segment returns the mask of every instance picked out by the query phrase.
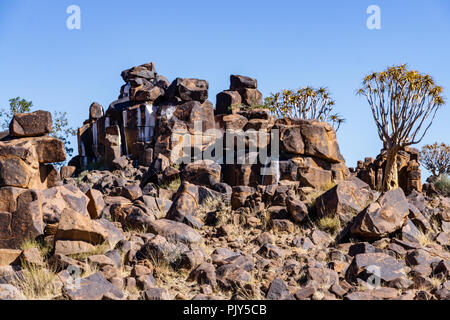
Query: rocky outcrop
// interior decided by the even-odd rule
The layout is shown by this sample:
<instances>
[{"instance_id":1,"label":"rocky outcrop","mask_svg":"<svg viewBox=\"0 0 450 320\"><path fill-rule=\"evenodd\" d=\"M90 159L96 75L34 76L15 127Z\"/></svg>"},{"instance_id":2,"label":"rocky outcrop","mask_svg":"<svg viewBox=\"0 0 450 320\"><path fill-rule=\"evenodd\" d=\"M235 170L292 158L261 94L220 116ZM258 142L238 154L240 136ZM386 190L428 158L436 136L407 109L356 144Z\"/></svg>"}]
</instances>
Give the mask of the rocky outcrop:
<instances>
[{"instance_id":1,"label":"rocky outcrop","mask_svg":"<svg viewBox=\"0 0 450 320\"><path fill-rule=\"evenodd\" d=\"M407 195L415 190L421 193L422 189L420 162L420 154L419 150L412 148L406 148L403 150L399 151L397 162L397 166L399 181L399 185ZM356 168L352 168L351 171L360 179L367 183L372 189L380 191L383 189L383 185L384 169L386 164L387 154L386 150L382 150L380 155L378 155L376 159L370 158L366 158L365 161L359 161Z\"/></svg>"},{"instance_id":2,"label":"rocky outcrop","mask_svg":"<svg viewBox=\"0 0 450 320\"><path fill-rule=\"evenodd\" d=\"M243 76L230 76L230 89L218 94L216 108L207 100L209 84L205 80L178 78L171 83L157 73L153 63L132 68L121 73L125 82L118 99L105 111L98 102L89 107L89 117L79 132L80 154L58 173L52 162L63 158L61 143L45 135L46 129L37 129L39 136L14 138L8 134L0 135L0 178L4 183L0 190L0 298L23 298L16 280L28 275L27 269L55 276L55 299L90 300L244 299L271 300L314 300L449 299L449 234L450 230L449 199L434 193L408 192L398 189L383 193L376 190L377 174L365 175L363 168L350 176L340 151L335 132L330 125L315 120L275 119L270 111L256 106L262 102L256 79ZM414 158L409 150L409 159L401 159L409 182L418 181ZM16 122L25 129L29 120L39 116L17 116ZM81 286L73 285L73 271L82 277L75 278ZM18 168L10 159L24 165Z\"/></svg>"}]
</instances>

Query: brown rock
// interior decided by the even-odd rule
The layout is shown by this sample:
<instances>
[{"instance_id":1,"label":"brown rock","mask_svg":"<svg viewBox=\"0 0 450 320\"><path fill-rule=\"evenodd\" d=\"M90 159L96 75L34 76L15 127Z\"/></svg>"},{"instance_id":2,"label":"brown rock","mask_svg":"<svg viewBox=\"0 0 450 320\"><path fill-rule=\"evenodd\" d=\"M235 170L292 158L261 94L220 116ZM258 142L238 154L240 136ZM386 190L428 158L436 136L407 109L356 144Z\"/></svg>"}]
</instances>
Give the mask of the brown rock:
<instances>
[{"instance_id":1,"label":"brown rock","mask_svg":"<svg viewBox=\"0 0 450 320\"><path fill-rule=\"evenodd\" d=\"M208 97L208 92L209 86L208 82L204 80L194 79L185 79L177 78L170 86L167 91L167 95L172 99L177 99L180 101L196 101L205 102Z\"/></svg>"},{"instance_id":2,"label":"brown rock","mask_svg":"<svg viewBox=\"0 0 450 320\"><path fill-rule=\"evenodd\" d=\"M272 221L272 229L275 231L273 232L283 233L281 232L289 233L293 233L294 231L294 225L291 221L284 219L275 219L273 220Z\"/></svg>"},{"instance_id":3,"label":"brown rock","mask_svg":"<svg viewBox=\"0 0 450 320\"><path fill-rule=\"evenodd\" d=\"M89 199L88 206L87 204L87 209L92 220L93 219L99 219L103 210L104 209L106 205L103 199L103 195L100 191L91 188L86 193L86 195Z\"/></svg>"},{"instance_id":4,"label":"brown rock","mask_svg":"<svg viewBox=\"0 0 450 320\"><path fill-rule=\"evenodd\" d=\"M32 113L15 114L10 124L10 135L14 137L32 137L44 135L50 133L52 130L52 117L50 112L40 110Z\"/></svg>"},{"instance_id":5,"label":"brown rock","mask_svg":"<svg viewBox=\"0 0 450 320\"><path fill-rule=\"evenodd\" d=\"M187 243L198 243L202 241L201 235L196 231L187 225L182 223L164 219L153 221L150 225L149 230L154 233L172 239L176 241Z\"/></svg>"},{"instance_id":6,"label":"brown rock","mask_svg":"<svg viewBox=\"0 0 450 320\"><path fill-rule=\"evenodd\" d=\"M52 188L42 191L42 209L45 223L53 224L58 223L64 209L69 208L86 217L90 217L87 208L89 202L89 198L75 186L67 185Z\"/></svg>"},{"instance_id":7,"label":"brown rock","mask_svg":"<svg viewBox=\"0 0 450 320\"><path fill-rule=\"evenodd\" d=\"M383 253L366 253L356 255L353 260L347 271L346 278L348 281L353 282L358 278L362 279L365 281L372 276L373 280L380 280L388 283L406 277L406 274L404 270L405 265L388 255Z\"/></svg>"},{"instance_id":8,"label":"brown rock","mask_svg":"<svg viewBox=\"0 0 450 320\"><path fill-rule=\"evenodd\" d=\"M222 117L223 126L225 130L242 130L248 122L247 118L237 114L231 114Z\"/></svg>"},{"instance_id":9,"label":"brown rock","mask_svg":"<svg viewBox=\"0 0 450 320\"><path fill-rule=\"evenodd\" d=\"M257 80L246 76L238 75L231 75L230 78L230 89L233 90L237 90L245 88L256 89L257 87Z\"/></svg>"},{"instance_id":10,"label":"brown rock","mask_svg":"<svg viewBox=\"0 0 450 320\"><path fill-rule=\"evenodd\" d=\"M216 108L215 112L217 115L226 114L231 114L233 109L237 110L241 107L242 99L238 91L224 91L218 94L216 100Z\"/></svg>"},{"instance_id":11,"label":"brown rock","mask_svg":"<svg viewBox=\"0 0 450 320\"><path fill-rule=\"evenodd\" d=\"M400 188L395 190L388 191L366 209L358 215L355 222L351 228L351 232L356 236L363 239L372 240L380 239L402 228L406 224L409 211L409 205L403 192Z\"/></svg>"},{"instance_id":12,"label":"brown rock","mask_svg":"<svg viewBox=\"0 0 450 320\"><path fill-rule=\"evenodd\" d=\"M367 184L355 177L348 180L340 182L337 186L320 196L316 201L317 213L319 217L333 216L337 214L343 222L349 222L355 216L365 209L369 204L375 201L380 194L371 190Z\"/></svg>"},{"instance_id":13,"label":"brown rock","mask_svg":"<svg viewBox=\"0 0 450 320\"><path fill-rule=\"evenodd\" d=\"M89 119L94 120L100 119L102 116L103 118L104 112L103 108L99 103L95 102L93 103L92 103L89 109Z\"/></svg>"},{"instance_id":14,"label":"brown rock","mask_svg":"<svg viewBox=\"0 0 450 320\"><path fill-rule=\"evenodd\" d=\"M27 239L33 239L43 234L44 230L42 211L42 198L40 193L36 191L9 187L0 188L0 248L10 248L12 249L19 248L22 242Z\"/></svg>"},{"instance_id":15,"label":"brown rock","mask_svg":"<svg viewBox=\"0 0 450 320\"><path fill-rule=\"evenodd\" d=\"M209 263L202 263L193 270L191 272L188 278L189 281L194 281L201 285L204 284L211 285L212 287L216 287L217 283L215 269L213 265Z\"/></svg>"},{"instance_id":16,"label":"brown rock","mask_svg":"<svg viewBox=\"0 0 450 320\"><path fill-rule=\"evenodd\" d=\"M239 208L244 206L246 201L248 197L254 194L255 190L254 188L242 186L237 186L239 187L233 187L233 191L232 195L231 200L232 209L235 210Z\"/></svg>"},{"instance_id":17,"label":"brown rock","mask_svg":"<svg viewBox=\"0 0 450 320\"><path fill-rule=\"evenodd\" d=\"M286 127L282 127L280 131L280 143L281 151L286 153L298 155L305 155L305 145L304 145L300 126L288 126Z\"/></svg>"},{"instance_id":18,"label":"brown rock","mask_svg":"<svg viewBox=\"0 0 450 320\"><path fill-rule=\"evenodd\" d=\"M242 99L242 104L248 106L252 107L255 106L259 106L263 104L263 97L261 92L256 89L244 88L240 89L239 90L239 94L241 95Z\"/></svg>"},{"instance_id":19,"label":"brown rock","mask_svg":"<svg viewBox=\"0 0 450 320\"><path fill-rule=\"evenodd\" d=\"M20 256L22 252L21 250L5 249L0 249L0 267L7 266L19 263L19 256Z\"/></svg>"},{"instance_id":20,"label":"brown rock","mask_svg":"<svg viewBox=\"0 0 450 320\"><path fill-rule=\"evenodd\" d=\"M60 240L83 241L90 243L94 245L102 244L106 240L104 234L102 234L100 230L96 230L90 218L71 209L67 208L63 210L55 237L55 240Z\"/></svg>"},{"instance_id":21,"label":"brown rock","mask_svg":"<svg viewBox=\"0 0 450 320\"><path fill-rule=\"evenodd\" d=\"M212 160L200 160L187 164L183 169L181 174L183 181L187 181L193 184L197 185L201 185L211 187L220 182L221 176L221 166Z\"/></svg>"},{"instance_id":22,"label":"brown rock","mask_svg":"<svg viewBox=\"0 0 450 320\"><path fill-rule=\"evenodd\" d=\"M37 248L24 249L20 257L22 264L22 265L39 266L44 266L44 262L40 252Z\"/></svg>"},{"instance_id":23,"label":"brown rock","mask_svg":"<svg viewBox=\"0 0 450 320\"><path fill-rule=\"evenodd\" d=\"M291 218L297 223L301 223L308 215L308 209L306 205L304 203L297 199L293 197L287 197L286 202L287 210Z\"/></svg>"},{"instance_id":24,"label":"brown rock","mask_svg":"<svg viewBox=\"0 0 450 320\"><path fill-rule=\"evenodd\" d=\"M184 182L180 187L175 196L173 202L172 206L167 214L166 219L184 223L186 216L194 216L198 203L199 196L198 195L198 187L190 183Z\"/></svg>"},{"instance_id":25,"label":"brown rock","mask_svg":"<svg viewBox=\"0 0 450 320\"><path fill-rule=\"evenodd\" d=\"M71 255L91 252L96 248L91 244L87 242L81 241L59 240L58 239L55 243L55 254L62 255Z\"/></svg>"}]
</instances>

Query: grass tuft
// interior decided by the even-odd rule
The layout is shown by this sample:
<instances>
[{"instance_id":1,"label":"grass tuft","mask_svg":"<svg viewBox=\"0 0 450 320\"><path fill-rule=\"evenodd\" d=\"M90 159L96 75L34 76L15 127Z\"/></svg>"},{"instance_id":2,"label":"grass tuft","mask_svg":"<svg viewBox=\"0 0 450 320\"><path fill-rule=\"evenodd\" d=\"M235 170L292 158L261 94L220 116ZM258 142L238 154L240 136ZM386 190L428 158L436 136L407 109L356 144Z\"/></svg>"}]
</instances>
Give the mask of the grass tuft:
<instances>
[{"instance_id":1,"label":"grass tuft","mask_svg":"<svg viewBox=\"0 0 450 320\"><path fill-rule=\"evenodd\" d=\"M341 229L341 225L338 214L333 217L329 216L319 219L317 223L318 226L321 230L326 231L333 235L337 234L340 230Z\"/></svg>"}]
</instances>

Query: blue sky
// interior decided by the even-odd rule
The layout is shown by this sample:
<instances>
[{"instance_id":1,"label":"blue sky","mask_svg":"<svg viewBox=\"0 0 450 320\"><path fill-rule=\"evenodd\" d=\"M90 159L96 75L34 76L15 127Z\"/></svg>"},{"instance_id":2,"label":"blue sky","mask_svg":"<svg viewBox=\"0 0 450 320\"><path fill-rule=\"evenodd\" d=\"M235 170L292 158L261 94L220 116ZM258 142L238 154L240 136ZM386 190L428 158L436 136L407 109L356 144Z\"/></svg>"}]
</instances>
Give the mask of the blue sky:
<instances>
[{"instance_id":1,"label":"blue sky","mask_svg":"<svg viewBox=\"0 0 450 320\"><path fill-rule=\"evenodd\" d=\"M450 2L446 0L410 0L382 1L378 0L308 1L244 1L240 0L214 1L209 0L173 1L39 0L1 0L0 8L0 107L7 107L9 98L20 96L33 101L36 108L49 110L67 111L71 126L78 127L88 116L90 102L97 101L106 107L117 98L122 83L121 71L132 66L154 61L158 72L171 80L177 77L194 77L208 80L210 84L210 100L215 103L215 94L229 87L229 74L243 74L258 78L260 89L265 96L285 88L296 88L306 85L327 86L336 101L336 109L348 120L338 133L341 150L349 166L354 166L357 160L378 154L381 146L369 107L364 99L356 96L355 92L365 74L396 64L408 63L410 67L432 75L438 84L444 86L446 98L450 97ZM446 105L439 113L435 122L422 144L438 141L449 143L450 106ZM367 15L366 10L369 5L378 5L381 9L382 30L369 30L366 26ZM67 7L74 4L81 8L81 30L66 29Z\"/></svg>"}]
</instances>

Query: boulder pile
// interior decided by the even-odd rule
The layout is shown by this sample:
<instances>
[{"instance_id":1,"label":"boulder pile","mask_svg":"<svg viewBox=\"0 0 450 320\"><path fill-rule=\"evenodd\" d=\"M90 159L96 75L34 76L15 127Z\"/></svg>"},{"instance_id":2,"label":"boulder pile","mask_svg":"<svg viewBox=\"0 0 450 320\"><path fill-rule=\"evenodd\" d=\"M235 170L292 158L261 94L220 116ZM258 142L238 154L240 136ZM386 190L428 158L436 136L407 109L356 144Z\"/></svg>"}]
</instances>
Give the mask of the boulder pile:
<instances>
[{"instance_id":1,"label":"boulder pile","mask_svg":"<svg viewBox=\"0 0 450 320\"><path fill-rule=\"evenodd\" d=\"M78 131L79 154L60 170L51 164L65 160L64 146L61 141L51 138L51 117L43 112L16 116L11 123L10 132L1 135L0 146L0 299L24 299L119 300L130 299L163 300L247 299L300 300L444 300L450 298L450 199L435 192L421 193L418 153L412 149L401 152L398 162L401 188L382 193L383 155L359 164L357 169L348 170L339 149L335 131L329 124L313 120L277 118L263 106L256 79L238 75L230 76L230 88L218 94L215 107L208 99L208 82L198 79L178 78L172 82L157 73L152 62L122 72L124 84L116 101L105 111L98 102L89 107L89 118ZM30 266L46 275L45 290L29 290ZM45 291L46 297L35 296Z\"/></svg>"},{"instance_id":2,"label":"boulder pile","mask_svg":"<svg viewBox=\"0 0 450 320\"><path fill-rule=\"evenodd\" d=\"M397 168L399 180L399 186L409 194L410 193L415 190L422 193L422 188L420 164L420 151L414 148L409 148L399 151L397 159ZM368 184L373 189L378 190L382 190L383 184L384 170L386 163L387 154L386 150L382 150L382 152L378 155L376 159L370 158L366 158L365 161L358 161L357 167L350 169L356 176Z\"/></svg>"}]
</instances>

